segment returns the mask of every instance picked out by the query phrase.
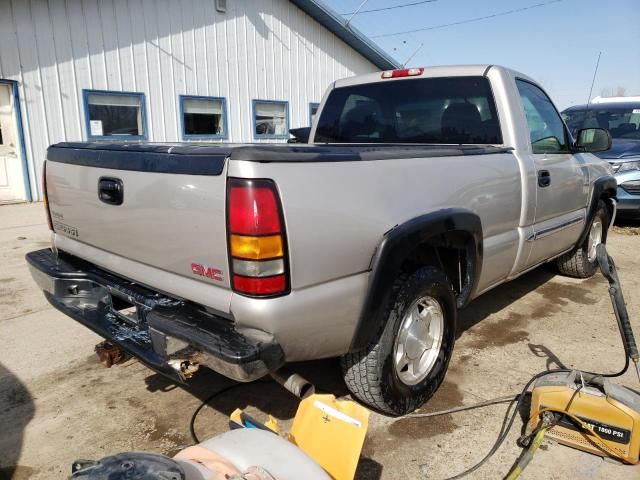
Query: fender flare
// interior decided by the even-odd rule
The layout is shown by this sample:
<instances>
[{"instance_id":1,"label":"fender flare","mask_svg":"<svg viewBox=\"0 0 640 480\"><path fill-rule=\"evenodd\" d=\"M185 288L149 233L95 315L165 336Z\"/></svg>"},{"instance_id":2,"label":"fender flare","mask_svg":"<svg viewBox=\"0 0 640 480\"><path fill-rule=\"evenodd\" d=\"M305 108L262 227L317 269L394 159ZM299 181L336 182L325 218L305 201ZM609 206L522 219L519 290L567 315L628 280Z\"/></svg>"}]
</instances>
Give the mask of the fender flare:
<instances>
[{"instance_id":1,"label":"fender flare","mask_svg":"<svg viewBox=\"0 0 640 480\"><path fill-rule=\"evenodd\" d=\"M400 272L403 263L416 246L424 243L433 237L450 232L459 231L467 233L473 238L473 244L469 250L471 257L471 288L466 298L471 298L477 286L481 271L483 252L482 224L478 215L468 210L452 208L440 210L414 218L393 228L384 235L373 256L370 265L370 274L367 292L350 348L350 352L360 350L368 345L385 321L384 314L390 298L391 287Z\"/></svg>"},{"instance_id":2,"label":"fender flare","mask_svg":"<svg viewBox=\"0 0 640 480\"><path fill-rule=\"evenodd\" d=\"M598 207L599 200L604 197L616 199L617 181L613 176L608 175L598 178L595 182L591 194L590 203L587 212L585 226L576 244L577 246L581 246L585 241L589 233L594 216L595 217ZM607 229L603 232L604 236L604 240L606 240ZM615 219L611 218L609 219L612 221ZM612 227L611 223L608 227Z\"/></svg>"}]
</instances>

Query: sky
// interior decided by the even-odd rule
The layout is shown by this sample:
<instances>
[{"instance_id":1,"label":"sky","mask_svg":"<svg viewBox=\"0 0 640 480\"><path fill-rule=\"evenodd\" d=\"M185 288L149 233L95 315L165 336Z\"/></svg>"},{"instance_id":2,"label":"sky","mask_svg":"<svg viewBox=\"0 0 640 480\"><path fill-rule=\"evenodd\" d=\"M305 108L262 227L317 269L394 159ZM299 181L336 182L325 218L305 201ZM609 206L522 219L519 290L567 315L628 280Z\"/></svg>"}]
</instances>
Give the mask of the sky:
<instances>
[{"instance_id":1,"label":"sky","mask_svg":"<svg viewBox=\"0 0 640 480\"><path fill-rule=\"evenodd\" d=\"M599 52L602 52L591 99L607 90L614 93L621 86L628 95L640 95L640 0L434 0L417 5L376 12L364 11L416 2L420 0L368 0L359 14L352 19L353 26L372 39L384 50L401 63L405 62L417 51L407 66L418 66L483 63L504 65L524 73L538 81L550 95L559 109L587 102ZM547 4L520 12L453 26L391 36L375 37L392 33L438 26L532 6L543 3ZM324 0L331 8L342 14L355 11L363 0Z\"/></svg>"}]
</instances>

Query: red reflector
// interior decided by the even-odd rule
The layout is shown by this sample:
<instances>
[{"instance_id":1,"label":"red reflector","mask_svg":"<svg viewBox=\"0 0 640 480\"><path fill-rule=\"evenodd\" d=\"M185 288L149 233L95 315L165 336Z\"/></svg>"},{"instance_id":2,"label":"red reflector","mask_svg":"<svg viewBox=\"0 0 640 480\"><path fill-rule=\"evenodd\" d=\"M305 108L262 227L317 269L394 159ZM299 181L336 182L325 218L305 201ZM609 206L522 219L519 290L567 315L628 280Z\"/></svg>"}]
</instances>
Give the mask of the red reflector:
<instances>
[{"instance_id":1,"label":"red reflector","mask_svg":"<svg viewBox=\"0 0 640 480\"><path fill-rule=\"evenodd\" d=\"M275 188L271 182L259 181L247 181L240 184L231 182L229 186L228 210L230 233L254 236L281 233L280 217Z\"/></svg>"},{"instance_id":2,"label":"red reflector","mask_svg":"<svg viewBox=\"0 0 640 480\"><path fill-rule=\"evenodd\" d=\"M286 275L279 275L270 277L256 278L245 277L237 275L234 275L233 279L234 289L238 292L253 295L268 295L280 293L286 290Z\"/></svg>"}]
</instances>

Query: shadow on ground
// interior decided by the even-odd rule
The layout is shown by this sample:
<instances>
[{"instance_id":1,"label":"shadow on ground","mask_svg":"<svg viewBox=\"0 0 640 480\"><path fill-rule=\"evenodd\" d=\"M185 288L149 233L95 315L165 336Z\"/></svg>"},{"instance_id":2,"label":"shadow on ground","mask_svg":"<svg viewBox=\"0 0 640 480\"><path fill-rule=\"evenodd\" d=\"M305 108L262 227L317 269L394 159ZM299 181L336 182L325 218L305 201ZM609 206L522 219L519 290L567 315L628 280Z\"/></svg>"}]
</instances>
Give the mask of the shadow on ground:
<instances>
[{"instance_id":1,"label":"shadow on ground","mask_svg":"<svg viewBox=\"0 0 640 480\"><path fill-rule=\"evenodd\" d=\"M300 400L268 377L251 383L241 384L227 393L214 394L236 383L210 370L205 368L196 375L185 385L178 385L159 374L153 374L145 379L148 390L155 392L166 392L176 388L182 388L203 402L209 400L207 405L227 417L237 408L254 407L264 412L268 412L278 419L288 420L294 418ZM298 373L314 384L317 393L330 393L338 397L349 395L341 375L338 359L330 359L290 364L288 368L292 371Z\"/></svg>"},{"instance_id":2,"label":"shadow on ground","mask_svg":"<svg viewBox=\"0 0 640 480\"><path fill-rule=\"evenodd\" d=\"M0 364L0 480L26 480L35 472L32 468L18 464L23 443L24 431L27 425L34 416L35 409L32 397L28 390L12 372Z\"/></svg>"},{"instance_id":3,"label":"shadow on ground","mask_svg":"<svg viewBox=\"0 0 640 480\"><path fill-rule=\"evenodd\" d=\"M537 289L552 279L557 273L553 265L544 265L510 282L501 285L493 289L488 293L474 300L466 307L459 312L457 330L457 338L459 338L463 333L489 316L504 309L524 296Z\"/></svg>"}]
</instances>

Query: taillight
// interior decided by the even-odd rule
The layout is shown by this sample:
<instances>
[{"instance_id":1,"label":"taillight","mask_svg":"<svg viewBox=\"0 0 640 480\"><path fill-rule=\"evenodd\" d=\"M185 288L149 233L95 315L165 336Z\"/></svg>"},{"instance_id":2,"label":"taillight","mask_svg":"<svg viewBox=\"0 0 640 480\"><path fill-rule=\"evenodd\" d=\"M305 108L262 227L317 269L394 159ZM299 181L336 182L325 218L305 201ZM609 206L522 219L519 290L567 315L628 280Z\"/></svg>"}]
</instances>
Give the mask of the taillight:
<instances>
[{"instance_id":1,"label":"taillight","mask_svg":"<svg viewBox=\"0 0 640 480\"><path fill-rule=\"evenodd\" d=\"M47 164L46 159L43 163L42 182L43 202L46 214L48 226L51 231L54 231L53 227L51 215L49 207L46 179L46 170Z\"/></svg>"},{"instance_id":2,"label":"taillight","mask_svg":"<svg viewBox=\"0 0 640 480\"><path fill-rule=\"evenodd\" d=\"M423 67L418 68L409 68L394 70L390 70L382 72L381 78L386 79L393 78L397 78L422 75L425 72Z\"/></svg>"},{"instance_id":3,"label":"taillight","mask_svg":"<svg viewBox=\"0 0 640 480\"><path fill-rule=\"evenodd\" d=\"M239 293L252 296L271 296L287 293L289 289L288 266L284 223L280 199L274 182L270 180L228 179L227 211L228 241L233 290Z\"/></svg>"}]
</instances>

